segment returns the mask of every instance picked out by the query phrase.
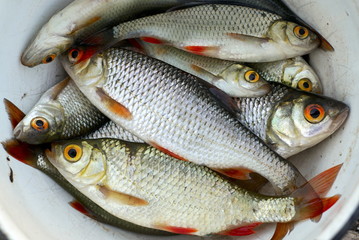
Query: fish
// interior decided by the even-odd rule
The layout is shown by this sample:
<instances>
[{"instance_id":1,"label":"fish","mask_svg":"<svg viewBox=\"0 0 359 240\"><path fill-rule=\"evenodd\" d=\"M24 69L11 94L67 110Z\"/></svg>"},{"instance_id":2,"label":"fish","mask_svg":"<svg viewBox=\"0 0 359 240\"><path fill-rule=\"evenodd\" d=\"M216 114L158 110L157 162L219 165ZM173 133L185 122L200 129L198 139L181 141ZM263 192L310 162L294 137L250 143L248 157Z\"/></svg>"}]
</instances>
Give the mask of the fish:
<instances>
[{"instance_id":1,"label":"fish","mask_svg":"<svg viewBox=\"0 0 359 240\"><path fill-rule=\"evenodd\" d=\"M301 192L307 192L307 183L289 196L275 197L265 196L242 189L206 167L183 161L178 161L172 157L146 144L131 143L112 139L99 139L97 140L73 140L51 143L51 149L45 149L46 158L52 163L65 179L83 194L110 213L119 218L144 227L167 231L172 233L203 236L212 234L229 235L249 235L255 232L254 228L264 223L277 222L282 226L317 216L331 207L339 199L340 195L335 195L328 198L317 198L303 197ZM340 166L336 166L322 174L312 184L317 186L319 192L325 194L333 182Z\"/></svg>"},{"instance_id":2,"label":"fish","mask_svg":"<svg viewBox=\"0 0 359 240\"><path fill-rule=\"evenodd\" d=\"M198 55L183 51L179 49L169 46L149 43L139 40L131 40L136 41L134 45L139 47L145 54L165 62L182 70L196 76L217 87L232 97L256 97L264 95L270 91L270 87L269 83L262 79L258 73L253 69L241 64L232 62Z\"/></svg>"},{"instance_id":3,"label":"fish","mask_svg":"<svg viewBox=\"0 0 359 240\"><path fill-rule=\"evenodd\" d=\"M40 144L50 142L57 140L75 138L93 131L109 121L96 107L92 105L75 85L75 83L69 78L67 78L62 81L51 88L43 94L39 100L26 116L15 126L13 133L16 139L31 144ZM8 110L10 116L15 114L12 112L16 112L15 107Z\"/></svg>"},{"instance_id":4,"label":"fish","mask_svg":"<svg viewBox=\"0 0 359 240\"><path fill-rule=\"evenodd\" d=\"M100 30L109 26L113 26L121 22L130 20L141 15L142 12L150 10L155 11L164 10L177 5L183 1L171 0L148 0L144 1L138 0L108 0L104 1L82 0L75 0L52 16L48 22L44 24L37 34L24 51L21 57L22 64L29 67L33 67L42 64L46 64L51 62L58 56L69 48L76 42Z\"/></svg>"},{"instance_id":5,"label":"fish","mask_svg":"<svg viewBox=\"0 0 359 240\"><path fill-rule=\"evenodd\" d=\"M112 48L76 64L78 59L73 59L74 53L80 58L86 54L87 48L73 48L68 52L68 56L62 55L61 61L65 69L86 97L104 114L111 120L147 143L180 160L193 162L200 165L204 165L231 177L244 180L249 178L250 172L256 172L269 180L278 192L285 193L290 192L307 182L297 169L290 163L275 153L256 136L241 124L232 114L219 104L217 100L200 81L196 81L196 77L158 60L126 49Z\"/></svg>"},{"instance_id":6,"label":"fish","mask_svg":"<svg viewBox=\"0 0 359 240\"><path fill-rule=\"evenodd\" d=\"M279 15L261 10L237 5L207 4L141 18L120 24L110 29L94 35L82 41L80 45L98 47L98 52L125 39L138 38L150 43L169 45L199 55L240 62L265 62L276 61L307 54L319 47L320 39L316 34L307 28L292 22L286 21Z\"/></svg>"},{"instance_id":7,"label":"fish","mask_svg":"<svg viewBox=\"0 0 359 240\"><path fill-rule=\"evenodd\" d=\"M258 136L272 149L284 158L287 158L315 145L331 135L341 126L347 118L349 113L349 106L342 102L331 98L297 90L278 83L272 83L272 91L263 97L255 98L235 98L238 108L237 119L245 126Z\"/></svg>"},{"instance_id":8,"label":"fish","mask_svg":"<svg viewBox=\"0 0 359 240\"><path fill-rule=\"evenodd\" d=\"M311 92L319 94L323 94L323 88L320 79L313 68L301 57L297 57L293 58L280 61L264 63L247 63L247 65L251 67L257 71L262 77L268 81L273 82L278 82L303 91Z\"/></svg>"},{"instance_id":9,"label":"fish","mask_svg":"<svg viewBox=\"0 0 359 240\"><path fill-rule=\"evenodd\" d=\"M13 157L23 163L41 171L47 175L77 200L75 200L69 203L70 206L81 213L97 221L120 228L124 230L142 234L164 236L168 236L175 235L168 232L146 227L140 226L122 219L110 213L89 198L67 180L49 160L46 155L45 152L46 147L39 145L32 145L19 141L15 139L11 139L1 143L5 150Z\"/></svg>"}]
</instances>

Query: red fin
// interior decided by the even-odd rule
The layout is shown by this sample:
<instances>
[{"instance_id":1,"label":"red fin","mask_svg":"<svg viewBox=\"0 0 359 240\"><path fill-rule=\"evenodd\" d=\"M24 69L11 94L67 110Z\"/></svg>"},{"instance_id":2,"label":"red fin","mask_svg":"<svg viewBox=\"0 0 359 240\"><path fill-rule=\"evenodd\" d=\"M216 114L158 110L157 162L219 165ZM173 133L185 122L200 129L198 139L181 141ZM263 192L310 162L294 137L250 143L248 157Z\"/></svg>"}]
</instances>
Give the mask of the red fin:
<instances>
[{"instance_id":1,"label":"red fin","mask_svg":"<svg viewBox=\"0 0 359 240\"><path fill-rule=\"evenodd\" d=\"M146 200L140 198L124 193L116 191L114 191L105 186L99 186L99 191L107 198L105 199L110 199L118 202L122 204L133 206L145 206L149 204Z\"/></svg>"},{"instance_id":2,"label":"red fin","mask_svg":"<svg viewBox=\"0 0 359 240\"><path fill-rule=\"evenodd\" d=\"M245 226L243 226L229 230L223 231L217 234L221 235L236 236L242 236L254 234L256 232L253 229L258 226L262 224L263 223L253 223Z\"/></svg>"},{"instance_id":3,"label":"red fin","mask_svg":"<svg viewBox=\"0 0 359 240\"><path fill-rule=\"evenodd\" d=\"M206 52L211 51L218 51L219 47L215 46L185 46L183 49L189 52L199 55L205 55Z\"/></svg>"},{"instance_id":4,"label":"red fin","mask_svg":"<svg viewBox=\"0 0 359 240\"><path fill-rule=\"evenodd\" d=\"M71 202L70 201L69 205L76 210L81 213L93 219L96 219L96 217L83 206L79 201L75 200Z\"/></svg>"},{"instance_id":5,"label":"red fin","mask_svg":"<svg viewBox=\"0 0 359 240\"><path fill-rule=\"evenodd\" d=\"M189 161L188 160L172 152L167 149L160 146L154 142L152 141L151 141L148 143L162 152L166 154L179 160L185 161Z\"/></svg>"},{"instance_id":6,"label":"red fin","mask_svg":"<svg viewBox=\"0 0 359 240\"><path fill-rule=\"evenodd\" d=\"M125 119L130 120L133 118L131 113L127 108L110 97L104 92L102 88L97 88L96 92L101 99L101 100L106 106L108 110L117 115Z\"/></svg>"},{"instance_id":7,"label":"red fin","mask_svg":"<svg viewBox=\"0 0 359 240\"><path fill-rule=\"evenodd\" d=\"M71 35L82 29L87 27L100 20L101 18L100 16L96 16L92 18L80 25L76 26L77 27L73 29L69 34L70 35Z\"/></svg>"},{"instance_id":8,"label":"red fin","mask_svg":"<svg viewBox=\"0 0 359 240\"><path fill-rule=\"evenodd\" d=\"M162 44L165 42L157 38L153 37L141 37L140 39L146 42L154 44Z\"/></svg>"},{"instance_id":9,"label":"red fin","mask_svg":"<svg viewBox=\"0 0 359 240\"><path fill-rule=\"evenodd\" d=\"M131 44L129 45L132 45L136 50L137 51L141 52L142 53L146 53L145 49L143 47L137 40L138 39L127 39L127 42Z\"/></svg>"},{"instance_id":10,"label":"red fin","mask_svg":"<svg viewBox=\"0 0 359 240\"><path fill-rule=\"evenodd\" d=\"M212 169L226 176L237 179L242 180L247 180L251 179L250 174L254 171L244 168L230 168L226 169Z\"/></svg>"},{"instance_id":11,"label":"red fin","mask_svg":"<svg viewBox=\"0 0 359 240\"><path fill-rule=\"evenodd\" d=\"M8 114L9 119L12 125L13 130L18 124L25 116L25 114L15 105L10 101L5 98L4 99L4 103L6 110Z\"/></svg>"},{"instance_id":12,"label":"red fin","mask_svg":"<svg viewBox=\"0 0 359 240\"><path fill-rule=\"evenodd\" d=\"M179 234L183 234L190 235L198 231L197 229L193 228L188 228L172 226L160 225L156 226L156 228L157 228L174 233Z\"/></svg>"},{"instance_id":13,"label":"red fin","mask_svg":"<svg viewBox=\"0 0 359 240\"><path fill-rule=\"evenodd\" d=\"M35 167L36 165L36 158L37 154L32 150L31 145L28 144L23 142L18 141L14 139L12 139L5 142L2 142L3 147L7 153L16 159L28 165Z\"/></svg>"},{"instance_id":14,"label":"red fin","mask_svg":"<svg viewBox=\"0 0 359 240\"><path fill-rule=\"evenodd\" d=\"M271 239L272 240L280 240L284 238L287 234L291 232L294 226L294 223L277 223L276 229L274 234Z\"/></svg>"},{"instance_id":15,"label":"red fin","mask_svg":"<svg viewBox=\"0 0 359 240\"><path fill-rule=\"evenodd\" d=\"M328 193L334 182L343 164L339 164L319 174L310 180L309 183L320 197L324 197Z\"/></svg>"}]
</instances>

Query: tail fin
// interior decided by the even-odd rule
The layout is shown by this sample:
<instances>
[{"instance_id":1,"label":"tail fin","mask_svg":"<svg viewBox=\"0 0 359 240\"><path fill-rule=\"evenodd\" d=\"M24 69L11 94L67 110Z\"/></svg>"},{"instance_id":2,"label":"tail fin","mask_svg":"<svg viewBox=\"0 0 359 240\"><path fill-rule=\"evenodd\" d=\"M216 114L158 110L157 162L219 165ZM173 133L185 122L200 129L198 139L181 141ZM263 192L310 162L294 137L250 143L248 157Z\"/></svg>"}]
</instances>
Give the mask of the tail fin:
<instances>
[{"instance_id":1,"label":"tail fin","mask_svg":"<svg viewBox=\"0 0 359 240\"><path fill-rule=\"evenodd\" d=\"M13 130L18 124L25 116L25 114L14 104L10 101L8 99L4 98L4 103L6 110L8 114L9 119L12 125Z\"/></svg>"},{"instance_id":2,"label":"tail fin","mask_svg":"<svg viewBox=\"0 0 359 240\"><path fill-rule=\"evenodd\" d=\"M274 234L271 240L280 240L290 232L293 228L295 222L307 219L315 219L319 220L322 213L326 211L336 203L339 199L341 195L337 195L327 198L323 198L328 192L332 186L343 164L339 164L321 173L302 186L291 194L291 196L297 199L296 208L296 214L291 222L287 223L278 223ZM314 190L319 195L315 196L310 193Z\"/></svg>"},{"instance_id":3,"label":"tail fin","mask_svg":"<svg viewBox=\"0 0 359 240\"><path fill-rule=\"evenodd\" d=\"M38 155L35 150L32 149L31 145L14 139L13 139L2 142L3 147L7 153L19 161L36 168L37 156Z\"/></svg>"}]
</instances>

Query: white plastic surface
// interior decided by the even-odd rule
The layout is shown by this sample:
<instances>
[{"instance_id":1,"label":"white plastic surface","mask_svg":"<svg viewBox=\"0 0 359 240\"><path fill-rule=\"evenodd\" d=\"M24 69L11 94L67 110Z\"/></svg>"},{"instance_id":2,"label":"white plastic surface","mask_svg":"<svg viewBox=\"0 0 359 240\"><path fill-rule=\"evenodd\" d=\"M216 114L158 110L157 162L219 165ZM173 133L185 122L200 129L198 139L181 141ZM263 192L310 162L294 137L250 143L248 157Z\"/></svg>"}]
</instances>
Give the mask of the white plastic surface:
<instances>
[{"instance_id":1,"label":"white plastic surface","mask_svg":"<svg viewBox=\"0 0 359 240\"><path fill-rule=\"evenodd\" d=\"M348 121L334 135L317 146L292 158L295 164L308 179L336 164L345 163L338 178L329 194L342 194L341 199L334 207L324 214L319 224L308 221L298 224L286 239L297 240L310 239L326 240L331 239L343 226L358 206L359 200L359 145L358 141L359 127L358 115L359 87L358 81L359 71L359 1L355 0L300 0L287 0L289 4L295 12L319 31L332 43L336 51L332 53L319 50L310 55L311 63L318 72L324 87L324 94L349 104L351 109ZM42 173L10 158L10 162L6 160L8 155L0 147L0 227L10 239L23 240L47 240L52 239L83 240L106 239L110 240L159 239L161 237L152 237L129 233L94 221L73 210L67 203L73 199L49 178ZM21 65L19 60L22 52L30 40L51 15L68 4L70 0L1 0L0 5L1 32L0 63L0 97L11 100L24 111L28 111L41 95L45 91L56 82L62 80L65 74L58 62L33 68L28 68ZM3 106L0 106L0 141L11 137L11 127ZM269 239L274 229L273 226L261 227L258 234L238 239L253 239L262 240ZM171 239L184 240L197 238L188 236L171 237ZM14 174L14 183L9 182L10 167ZM215 239L237 239L218 235Z\"/></svg>"}]
</instances>

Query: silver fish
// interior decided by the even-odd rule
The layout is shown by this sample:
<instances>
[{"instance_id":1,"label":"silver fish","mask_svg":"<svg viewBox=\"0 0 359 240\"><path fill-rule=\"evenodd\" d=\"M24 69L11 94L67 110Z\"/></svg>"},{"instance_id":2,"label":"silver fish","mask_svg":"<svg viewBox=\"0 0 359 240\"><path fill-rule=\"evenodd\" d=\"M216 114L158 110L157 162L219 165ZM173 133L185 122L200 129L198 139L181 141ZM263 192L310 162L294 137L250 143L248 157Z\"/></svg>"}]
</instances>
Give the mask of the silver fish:
<instances>
[{"instance_id":1,"label":"silver fish","mask_svg":"<svg viewBox=\"0 0 359 240\"><path fill-rule=\"evenodd\" d=\"M148 43L138 40L137 42L142 50L149 56L153 57L194 75L217 87L232 97L255 97L264 95L270 91L270 85L263 79L259 75L256 71L244 65L233 62L197 55L169 46Z\"/></svg>"},{"instance_id":2,"label":"silver fish","mask_svg":"<svg viewBox=\"0 0 359 240\"><path fill-rule=\"evenodd\" d=\"M240 122L263 140L266 144L283 157L287 158L317 144L335 132L343 123L346 119L349 113L349 107L343 103L330 98L296 90L280 84L273 83L271 92L263 97L255 98L237 98L238 112L237 116Z\"/></svg>"},{"instance_id":3,"label":"silver fish","mask_svg":"<svg viewBox=\"0 0 359 240\"><path fill-rule=\"evenodd\" d=\"M272 151L252 133L240 124L237 119L219 105L217 101L200 82L196 81L196 77L155 59L125 49L110 49L89 59L84 60L77 64L71 63L78 61L73 56L86 56L86 50L73 49L62 60L65 69L74 80L80 89L96 107L112 120L146 142L182 160L188 160L198 164L205 165L233 177L246 179L247 175L243 176L243 171L254 171L267 178L280 192L286 192L306 182L297 169Z\"/></svg>"},{"instance_id":4,"label":"silver fish","mask_svg":"<svg viewBox=\"0 0 359 240\"><path fill-rule=\"evenodd\" d=\"M77 41L106 27L115 25L121 22L133 19L142 12L147 10L164 9L178 5L182 1L172 0L148 0L144 1L140 0L108 0L104 1L82 0L76 0L54 15L40 30L24 52L21 58L22 64L31 67L35 66L39 64L52 62L57 56L66 50Z\"/></svg>"},{"instance_id":5,"label":"silver fish","mask_svg":"<svg viewBox=\"0 0 359 240\"><path fill-rule=\"evenodd\" d=\"M307 192L307 184L300 189L291 196L285 197L269 197L249 192L226 180L206 167L183 161L178 161L154 148L145 144L137 144L108 139L99 140L76 140L52 144L51 150L46 150L46 155L49 160L68 181L83 194L110 213L117 217L144 227L168 231L175 233L197 235L201 236L211 234L235 235L235 230L244 226L248 229L252 229L261 223L272 222L293 222L317 216L330 207L339 199L338 195L324 199L301 195ZM255 231L248 231L242 235L251 234ZM327 178L322 176L321 181Z\"/></svg>"},{"instance_id":6,"label":"silver fish","mask_svg":"<svg viewBox=\"0 0 359 240\"><path fill-rule=\"evenodd\" d=\"M46 156L43 149L38 146L30 145L14 140L9 140L2 143L3 147L10 155L23 163L41 171L47 175L74 197L76 200L70 203L71 206L83 214L86 214L92 218L103 223L118 227L125 230L137 233L152 235L170 236L174 234L158 230L137 225L117 217L107 211L85 195L78 189L75 188L52 164Z\"/></svg>"},{"instance_id":7,"label":"silver fish","mask_svg":"<svg viewBox=\"0 0 359 240\"><path fill-rule=\"evenodd\" d=\"M312 92L320 94L323 92L321 82L319 78L312 67L301 57L295 57L297 58L288 59L280 61L264 63L248 63L247 65L255 69L262 77L268 81L282 83L291 87L299 89L305 91Z\"/></svg>"},{"instance_id":8,"label":"silver fish","mask_svg":"<svg viewBox=\"0 0 359 240\"><path fill-rule=\"evenodd\" d=\"M92 105L76 86L73 81L67 78L44 93L40 99L21 122L16 126L13 132L16 139L32 144L39 144L49 142L56 140L74 138L90 132L101 126L109 120L106 117Z\"/></svg>"},{"instance_id":9,"label":"silver fish","mask_svg":"<svg viewBox=\"0 0 359 240\"><path fill-rule=\"evenodd\" d=\"M106 31L89 38L84 43L94 43L93 38L98 42L100 38L106 45L115 43L122 40L132 38L140 38L145 41L153 43L170 45L193 53L228 60L244 62L267 62L280 60L306 54L318 47L320 41L317 35L307 28L294 23L283 20L281 16L261 10L242 6L232 5L210 4L212 5L202 5L175 11L142 18L120 24L114 28L110 34Z\"/></svg>"}]
</instances>

